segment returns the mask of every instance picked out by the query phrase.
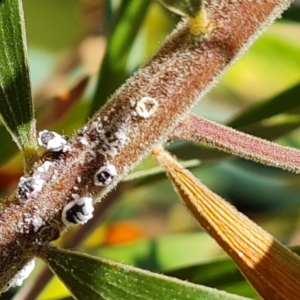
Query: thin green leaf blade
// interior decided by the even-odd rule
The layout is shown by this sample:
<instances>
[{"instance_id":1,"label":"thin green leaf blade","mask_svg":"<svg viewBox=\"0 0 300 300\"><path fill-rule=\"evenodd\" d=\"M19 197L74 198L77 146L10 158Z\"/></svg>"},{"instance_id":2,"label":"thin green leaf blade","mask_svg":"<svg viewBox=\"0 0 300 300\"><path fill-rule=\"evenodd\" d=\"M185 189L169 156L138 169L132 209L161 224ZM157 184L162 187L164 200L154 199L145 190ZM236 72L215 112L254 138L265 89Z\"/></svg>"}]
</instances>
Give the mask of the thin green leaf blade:
<instances>
[{"instance_id":1,"label":"thin green leaf blade","mask_svg":"<svg viewBox=\"0 0 300 300\"><path fill-rule=\"evenodd\" d=\"M198 284L203 284L207 286L233 292L243 296L257 298L258 296L254 289L252 287L246 280L232 260L228 258L224 258L196 265L186 267L166 272L165 275L177 278L183 280L187 280L190 282Z\"/></svg>"},{"instance_id":2,"label":"thin green leaf blade","mask_svg":"<svg viewBox=\"0 0 300 300\"><path fill-rule=\"evenodd\" d=\"M189 1L183 0L158 0L159 2L171 11L182 16L188 16L195 17L200 11L203 5L203 1L201 0L187 0Z\"/></svg>"},{"instance_id":3,"label":"thin green leaf blade","mask_svg":"<svg viewBox=\"0 0 300 300\"><path fill-rule=\"evenodd\" d=\"M161 299L162 295L164 300L187 299L194 299L211 300L218 299L229 300L248 299L243 297L225 293L225 292L196 285L183 281L139 269L104 259L94 257L76 252L59 249L51 248L45 258L51 269L56 273L69 289L76 299L84 300L131 299L142 299L153 300Z\"/></svg>"},{"instance_id":4,"label":"thin green leaf blade","mask_svg":"<svg viewBox=\"0 0 300 300\"><path fill-rule=\"evenodd\" d=\"M258 298L257 294L255 291L246 280L239 270L235 263L231 259L227 258L223 258L208 262L194 265L186 267L175 269L164 273L165 275L175 277L183 280L187 280L192 283L203 284L215 288L219 288L223 289L227 291L233 291L240 294L240 295ZM300 254L300 247L291 247L290 249L299 256Z\"/></svg>"},{"instance_id":5,"label":"thin green leaf blade","mask_svg":"<svg viewBox=\"0 0 300 300\"><path fill-rule=\"evenodd\" d=\"M130 0L128 1L123 1L116 15L116 19L109 38L107 49L100 68L98 80L92 104L91 105L90 116L94 114L107 100L107 99L123 82L127 76L127 62L132 45L136 37L147 12L149 6L151 2L148 0Z\"/></svg>"},{"instance_id":6,"label":"thin green leaf blade","mask_svg":"<svg viewBox=\"0 0 300 300\"><path fill-rule=\"evenodd\" d=\"M10 158L17 153L17 148L13 142L10 135L9 134L6 129L3 125L0 125L0 135L1 145L5 145L5 147L0 147L0 167Z\"/></svg>"},{"instance_id":7,"label":"thin green leaf blade","mask_svg":"<svg viewBox=\"0 0 300 300\"><path fill-rule=\"evenodd\" d=\"M29 74L26 43L24 23L22 4L22 0L4 0L0 2L0 115L3 122L12 136L13 139L20 149L24 150L36 147L35 130L35 124Z\"/></svg>"},{"instance_id":8,"label":"thin green leaf blade","mask_svg":"<svg viewBox=\"0 0 300 300\"><path fill-rule=\"evenodd\" d=\"M236 128L238 128L255 123L271 117L281 113L283 113L296 108L299 107L300 83L286 90L278 95L268 100L253 106L242 113L226 125Z\"/></svg>"}]
</instances>

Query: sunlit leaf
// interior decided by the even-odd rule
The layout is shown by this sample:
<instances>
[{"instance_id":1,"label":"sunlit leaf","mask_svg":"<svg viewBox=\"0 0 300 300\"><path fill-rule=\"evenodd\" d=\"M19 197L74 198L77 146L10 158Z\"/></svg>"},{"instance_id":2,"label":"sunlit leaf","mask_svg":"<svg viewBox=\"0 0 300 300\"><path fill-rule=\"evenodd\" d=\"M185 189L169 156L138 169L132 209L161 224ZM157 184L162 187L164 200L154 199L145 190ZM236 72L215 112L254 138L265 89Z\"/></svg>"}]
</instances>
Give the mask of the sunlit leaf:
<instances>
[{"instance_id":1,"label":"sunlit leaf","mask_svg":"<svg viewBox=\"0 0 300 300\"><path fill-rule=\"evenodd\" d=\"M278 95L299 82L300 48L299 39L296 38L297 34L292 34L293 31L297 32L297 25L290 23L275 23L253 46L243 57L238 63L228 70L222 81L229 89L241 99L253 101L262 101L270 99L274 95ZM290 36L286 33L291 32Z\"/></svg>"},{"instance_id":2,"label":"sunlit leaf","mask_svg":"<svg viewBox=\"0 0 300 300\"><path fill-rule=\"evenodd\" d=\"M75 298L80 300L123 299L141 299L154 300L161 299L162 295L164 300L173 299L183 300L186 299L201 299L205 300L222 299L246 299L246 298L234 295L228 294L224 292L193 284L128 266L111 261L90 256L83 254L70 251L56 249L52 248L48 252L44 258L48 263L50 267L69 289Z\"/></svg>"},{"instance_id":3,"label":"sunlit leaf","mask_svg":"<svg viewBox=\"0 0 300 300\"><path fill-rule=\"evenodd\" d=\"M280 299L298 299L300 291L298 280L300 276L300 259L287 248L256 224L242 214L220 197L211 191L186 170L169 154L161 148L156 148L153 152L154 156L158 161L166 170L168 176L180 197L190 211L201 225L216 241L227 253L239 267L247 279L260 295L265 299L270 299L276 294Z\"/></svg>"}]
</instances>

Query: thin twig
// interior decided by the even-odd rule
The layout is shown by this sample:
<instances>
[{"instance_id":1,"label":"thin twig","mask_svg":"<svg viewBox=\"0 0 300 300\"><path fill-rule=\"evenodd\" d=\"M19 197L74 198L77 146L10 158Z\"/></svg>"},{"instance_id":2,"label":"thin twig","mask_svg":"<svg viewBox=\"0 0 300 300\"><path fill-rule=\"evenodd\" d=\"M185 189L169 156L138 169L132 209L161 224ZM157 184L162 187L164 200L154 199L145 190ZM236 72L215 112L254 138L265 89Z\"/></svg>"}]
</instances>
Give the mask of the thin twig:
<instances>
[{"instance_id":1,"label":"thin twig","mask_svg":"<svg viewBox=\"0 0 300 300\"><path fill-rule=\"evenodd\" d=\"M256 137L244 133L231 128L192 114L191 114L185 119L179 123L170 136L170 140L177 139L182 139L204 144L228 153L237 156L251 160L270 166L276 167L300 174L300 150L279 145L275 143Z\"/></svg>"}]
</instances>

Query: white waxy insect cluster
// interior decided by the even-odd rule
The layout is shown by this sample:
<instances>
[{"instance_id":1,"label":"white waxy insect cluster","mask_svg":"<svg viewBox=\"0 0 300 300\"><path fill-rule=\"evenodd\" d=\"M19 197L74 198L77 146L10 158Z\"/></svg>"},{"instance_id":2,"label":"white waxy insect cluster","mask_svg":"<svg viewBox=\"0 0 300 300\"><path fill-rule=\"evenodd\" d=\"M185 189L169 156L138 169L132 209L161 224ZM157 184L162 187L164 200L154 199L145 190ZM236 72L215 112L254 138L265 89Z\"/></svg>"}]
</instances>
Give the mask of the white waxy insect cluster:
<instances>
[{"instance_id":1,"label":"white waxy insect cluster","mask_svg":"<svg viewBox=\"0 0 300 300\"><path fill-rule=\"evenodd\" d=\"M36 232L44 225L44 221L38 216L34 216L29 220L33 226L34 232Z\"/></svg>"},{"instance_id":2,"label":"white waxy insect cluster","mask_svg":"<svg viewBox=\"0 0 300 300\"><path fill-rule=\"evenodd\" d=\"M36 232L45 224L41 217L40 217L37 215L29 213L25 213L24 216L23 221L19 222L17 225L17 229L16 231L20 233L30 233L32 230L32 228L34 232Z\"/></svg>"},{"instance_id":3,"label":"white waxy insect cluster","mask_svg":"<svg viewBox=\"0 0 300 300\"><path fill-rule=\"evenodd\" d=\"M107 120L104 116L102 121L99 117L91 123L89 127L85 126L82 130L80 134L81 135L78 141L85 149L79 158L79 163L83 165L92 161L96 159L99 153L104 159L110 159L114 157L119 153L129 140L128 135L128 128L121 123L123 122L118 123L113 126L109 126L109 130L105 130L104 119Z\"/></svg>"},{"instance_id":4,"label":"white waxy insect cluster","mask_svg":"<svg viewBox=\"0 0 300 300\"><path fill-rule=\"evenodd\" d=\"M44 130L40 132L39 131L38 140L38 144L46 149L50 151L57 152L66 152L70 151L70 147L67 142L66 138L53 131Z\"/></svg>"},{"instance_id":5,"label":"white waxy insect cluster","mask_svg":"<svg viewBox=\"0 0 300 300\"><path fill-rule=\"evenodd\" d=\"M94 177L94 184L97 186L104 186L110 184L114 179L117 175L117 171L114 165L110 164L108 164L101 167L100 168L95 174Z\"/></svg>"},{"instance_id":6,"label":"white waxy insect cluster","mask_svg":"<svg viewBox=\"0 0 300 300\"><path fill-rule=\"evenodd\" d=\"M26 202L36 197L36 196L41 190L45 181L42 178L42 173L47 172L51 166L53 166L52 162L48 161L44 161L42 165L37 168L36 172L31 175L26 177L21 177L18 186L16 195L18 199L22 202ZM62 136L52 131L45 130L40 132L39 133L38 140L38 144L43 147L47 149L51 153L62 153L67 152L71 150L66 139Z\"/></svg>"},{"instance_id":7,"label":"white waxy insect cluster","mask_svg":"<svg viewBox=\"0 0 300 300\"><path fill-rule=\"evenodd\" d=\"M49 170L50 166L53 166L52 162L48 161L45 161L42 165L37 168L37 171L41 173L47 172Z\"/></svg>"},{"instance_id":8,"label":"white waxy insect cluster","mask_svg":"<svg viewBox=\"0 0 300 300\"><path fill-rule=\"evenodd\" d=\"M75 194L73 196L74 200L68 203L64 208L62 212L62 220L64 224L68 226L78 224L84 224L90 219L93 217L93 213L94 209L92 203L92 198L88 197L85 197L79 198L79 195Z\"/></svg>"},{"instance_id":9,"label":"white waxy insect cluster","mask_svg":"<svg viewBox=\"0 0 300 300\"><path fill-rule=\"evenodd\" d=\"M22 286L24 280L27 279L34 269L35 267L35 261L36 260L32 259L24 266L24 268L19 271L10 281L1 291L0 294L6 291L12 287Z\"/></svg>"},{"instance_id":10,"label":"white waxy insect cluster","mask_svg":"<svg viewBox=\"0 0 300 300\"><path fill-rule=\"evenodd\" d=\"M129 132L128 133L126 126L125 128L120 124L110 129L111 130L106 132L102 131L102 132L97 131L99 132L99 136L101 143L100 142L98 153L102 155L106 158L109 159L113 158L120 153L123 148L129 140L128 136Z\"/></svg>"},{"instance_id":11,"label":"white waxy insect cluster","mask_svg":"<svg viewBox=\"0 0 300 300\"><path fill-rule=\"evenodd\" d=\"M78 141L83 147L85 149L80 153L77 161L83 166L88 163L89 164L93 161L102 160L102 165L94 175L94 184L97 186L106 186L111 184L118 175L118 172L115 165L110 163L124 148L130 141L132 132L139 126L137 121L141 118L144 119L150 118L157 110L159 105L157 100L148 96L146 96L139 99L129 99L128 103L122 104L117 104L109 108L105 116L95 118L89 125L84 126L79 134ZM117 121L114 116L117 111L119 114ZM110 121L112 117L113 122Z\"/></svg>"},{"instance_id":12,"label":"white waxy insect cluster","mask_svg":"<svg viewBox=\"0 0 300 300\"><path fill-rule=\"evenodd\" d=\"M18 186L17 191L17 195L18 199L22 202L25 202L34 198L36 195L42 188L44 181L45 180L41 179L39 174L35 174L35 175L28 177L21 177Z\"/></svg>"}]
</instances>

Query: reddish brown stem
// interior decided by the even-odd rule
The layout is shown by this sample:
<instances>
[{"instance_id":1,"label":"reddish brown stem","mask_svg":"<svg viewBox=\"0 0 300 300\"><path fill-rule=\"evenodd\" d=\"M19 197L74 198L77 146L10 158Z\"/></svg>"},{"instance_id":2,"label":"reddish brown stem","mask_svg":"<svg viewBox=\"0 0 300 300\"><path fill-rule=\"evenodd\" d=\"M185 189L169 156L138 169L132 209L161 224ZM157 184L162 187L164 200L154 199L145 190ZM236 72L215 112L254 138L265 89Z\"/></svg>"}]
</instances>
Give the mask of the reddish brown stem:
<instances>
[{"instance_id":1,"label":"reddish brown stem","mask_svg":"<svg viewBox=\"0 0 300 300\"><path fill-rule=\"evenodd\" d=\"M178 122L183 119L200 97L204 96L226 70L253 42L291 2L290 0L267 0L263 1L243 0L236 1L220 0L208 0L206 7L208 16L214 26L214 30L206 35L196 36L190 33L187 21L181 22L156 55L115 93L104 108L69 142L71 151L65 154L63 158L53 160L51 166L47 165L42 161L35 165L30 175L38 179L40 188L31 201L20 203L16 196L12 194L11 201L3 204L0 219L0 286L4 289L16 272L33 256L39 246L54 240L65 227L61 217L62 209L76 197L92 197L97 201L106 194L144 157L158 144L164 143ZM101 187L94 177L99 169L108 166L116 178ZM34 224L42 224L39 228Z\"/></svg>"},{"instance_id":2,"label":"reddish brown stem","mask_svg":"<svg viewBox=\"0 0 300 300\"><path fill-rule=\"evenodd\" d=\"M89 233L103 222L103 219L108 209L114 204L116 199L127 189L132 185L130 184L120 184L117 189L113 191L98 204L95 210L93 219L83 226L80 227L70 239L64 240L60 246L64 248L74 249L78 247L82 243ZM36 299L41 292L53 277L53 273L45 266L40 272L35 280L29 284L23 287L14 298L14 300L27 300Z\"/></svg>"},{"instance_id":3,"label":"reddish brown stem","mask_svg":"<svg viewBox=\"0 0 300 300\"><path fill-rule=\"evenodd\" d=\"M191 114L177 125L170 137L170 139L182 139L204 144L209 146L231 154L237 156L259 162L263 164L288 170L296 173L300 173L300 150L282 146L277 144L260 138L249 135L231 128L192 114Z\"/></svg>"}]
</instances>

